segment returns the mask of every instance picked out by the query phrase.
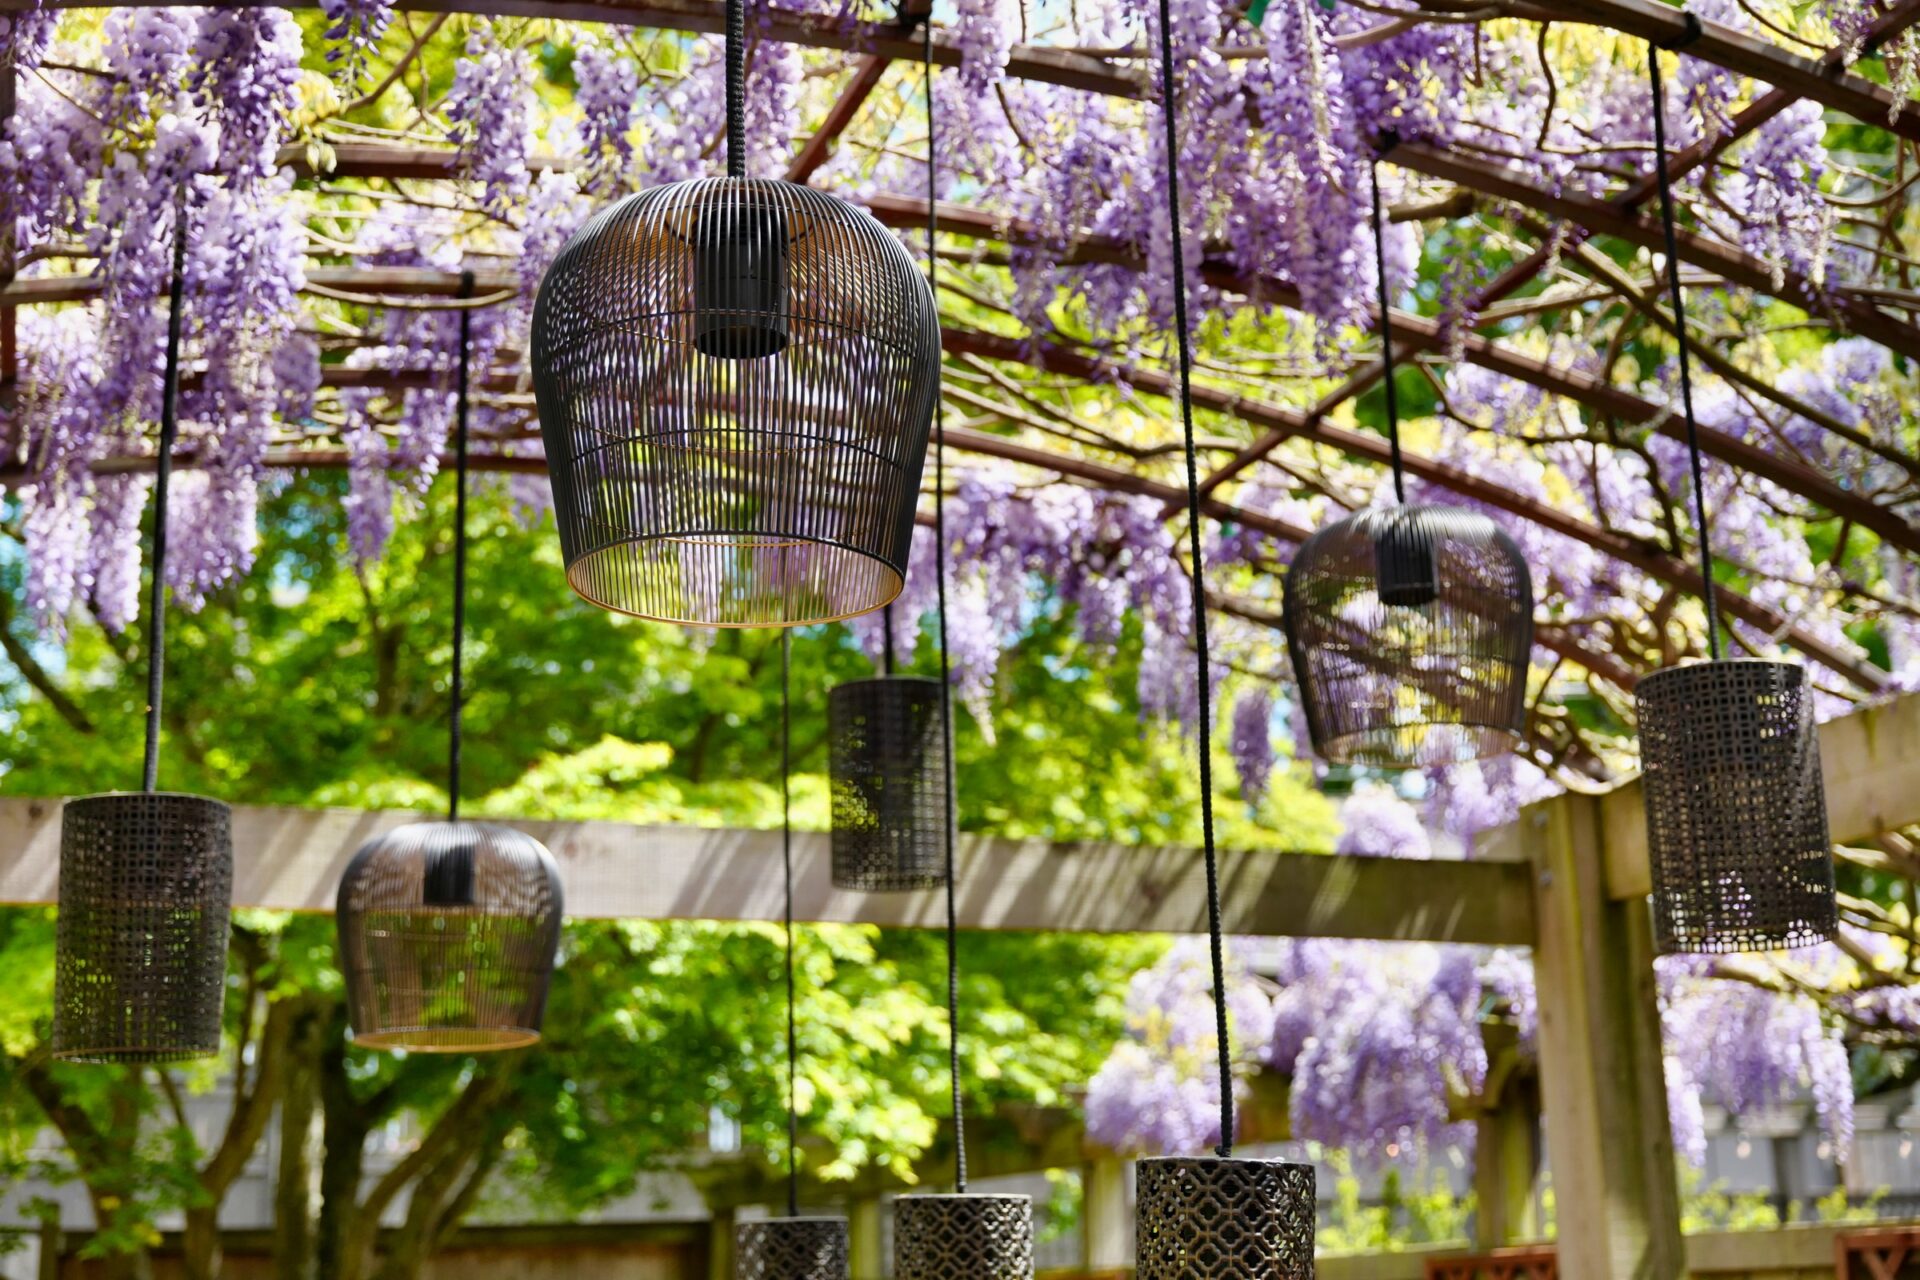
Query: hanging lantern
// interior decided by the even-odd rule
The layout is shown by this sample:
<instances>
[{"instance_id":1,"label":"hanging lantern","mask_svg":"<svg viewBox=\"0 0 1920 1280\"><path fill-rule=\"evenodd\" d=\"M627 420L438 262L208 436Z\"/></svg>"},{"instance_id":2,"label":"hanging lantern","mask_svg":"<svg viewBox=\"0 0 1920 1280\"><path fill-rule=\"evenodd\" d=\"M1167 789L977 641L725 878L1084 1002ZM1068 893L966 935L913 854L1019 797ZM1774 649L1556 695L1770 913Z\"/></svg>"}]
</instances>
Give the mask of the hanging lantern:
<instances>
[{"instance_id":1,"label":"hanging lantern","mask_svg":"<svg viewBox=\"0 0 1920 1280\"><path fill-rule=\"evenodd\" d=\"M1666 248L1667 285L1681 338L1678 367L1697 527L1709 661L1659 671L1639 681L1636 698L1657 949L1663 954L1754 951L1813 944L1831 938L1838 930L1838 912L1817 731L1805 671L1776 661L1722 661L1708 512L1692 395L1684 293L1680 280L1666 148L1665 107L1658 47L1649 46L1649 72L1660 210Z\"/></svg>"},{"instance_id":2,"label":"hanging lantern","mask_svg":"<svg viewBox=\"0 0 1920 1280\"><path fill-rule=\"evenodd\" d=\"M1136 1280L1312 1280L1314 1273L1316 1178L1311 1165L1243 1158L1149 1158L1137 1162Z\"/></svg>"},{"instance_id":3,"label":"hanging lantern","mask_svg":"<svg viewBox=\"0 0 1920 1280\"><path fill-rule=\"evenodd\" d=\"M901 1195L894 1200L894 1279L901 1280L1030 1280L1034 1273L1031 1197L1024 1195L963 1193Z\"/></svg>"},{"instance_id":4,"label":"hanging lantern","mask_svg":"<svg viewBox=\"0 0 1920 1280\"><path fill-rule=\"evenodd\" d=\"M1527 675L1533 632L1531 577L1515 542L1488 518L1471 511L1421 504L1363 511L1323 529L1302 543L1286 574L1282 619L1314 750L1330 763L1391 767L1446 765L1506 752L1518 741L1525 724Z\"/></svg>"},{"instance_id":5,"label":"hanging lantern","mask_svg":"<svg viewBox=\"0 0 1920 1280\"><path fill-rule=\"evenodd\" d=\"M1752 951L1811 945L1834 935L1838 921L1820 755L1805 672L1797 665L1758 661L1718 661L1661 670L1640 681L1637 696L1644 801L1647 815L1657 945L1662 954Z\"/></svg>"},{"instance_id":6,"label":"hanging lantern","mask_svg":"<svg viewBox=\"0 0 1920 1280\"><path fill-rule=\"evenodd\" d=\"M847 1219L839 1217L787 1217L739 1224L736 1229L735 1280L847 1280L849 1273L849 1236Z\"/></svg>"},{"instance_id":7,"label":"hanging lantern","mask_svg":"<svg viewBox=\"0 0 1920 1280\"><path fill-rule=\"evenodd\" d=\"M62 811L52 1052L63 1059L96 1062L160 1063L217 1054L220 1048L232 880L231 810L223 802L193 795L154 792L106 794L68 800Z\"/></svg>"},{"instance_id":8,"label":"hanging lantern","mask_svg":"<svg viewBox=\"0 0 1920 1280\"><path fill-rule=\"evenodd\" d=\"M560 879L551 854L537 840L504 825L458 821L410 823L370 840L356 853L340 883L336 908L339 948L355 1042L363 1046L429 1052L465 1052L523 1047L538 1041L561 928L563 903Z\"/></svg>"},{"instance_id":9,"label":"hanging lantern","mask_svg":"<svg viewBox=\"0 0 1920 1280\"><path fill-rule=\"evenodd\" d=\"M936 888L945 882L946 837L951 811L947 794L947 766L940 683L928 677L888 676L838 685L829 696L833 884L838 888L871 892L895 892Z\"/></svg>"},{"instance_id":10,"label":"hanging lantern","mask_svg":"<svg viewBox=\"0 0 1920 1280\"><path fill-rule=\"evenodd\" d=\"M867 213L804 186L740 176L677 183L636 194L593 217L562 250L540 286L533 326L531 365L568 580L578 594L602 608L667 622L720 626L795 626L846 618L882 607L902 589L936 391L941 337L930 291L900 242Z\"/></svg>"}]
</instances>

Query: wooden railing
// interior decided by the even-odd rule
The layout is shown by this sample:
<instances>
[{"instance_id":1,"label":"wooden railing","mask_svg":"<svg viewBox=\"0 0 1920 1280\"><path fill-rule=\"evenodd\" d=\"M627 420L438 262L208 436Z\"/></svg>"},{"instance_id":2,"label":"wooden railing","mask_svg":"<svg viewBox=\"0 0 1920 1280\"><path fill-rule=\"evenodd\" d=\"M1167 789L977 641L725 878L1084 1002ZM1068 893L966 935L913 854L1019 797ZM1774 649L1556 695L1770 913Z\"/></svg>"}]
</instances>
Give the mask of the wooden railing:
<instances>
[{"instance_id":1,"label":"wooden railing","mask_svg":"<svg viewBox=\"0 0 1920 1280\"><path fill-rule=\"evenodd\" d=\"M1428 1258L1425 1264L1425 1280L1558 1280L1557 1255L1554 1247L1531 1246L1497 1250L1484 1254Z\"/></svg>"},{"instance_id":2,"label":"wooden railing","mask_svg":"<svg viewBox=\"0 0 1920 1280\"><path fill-rule=\"evenodd\" d=\"M1835 1238L1835 1273L1838 1280L1888 1280L1920 1270L1920 1225L1846 1231Z\"/></svg>"}]
</instances>

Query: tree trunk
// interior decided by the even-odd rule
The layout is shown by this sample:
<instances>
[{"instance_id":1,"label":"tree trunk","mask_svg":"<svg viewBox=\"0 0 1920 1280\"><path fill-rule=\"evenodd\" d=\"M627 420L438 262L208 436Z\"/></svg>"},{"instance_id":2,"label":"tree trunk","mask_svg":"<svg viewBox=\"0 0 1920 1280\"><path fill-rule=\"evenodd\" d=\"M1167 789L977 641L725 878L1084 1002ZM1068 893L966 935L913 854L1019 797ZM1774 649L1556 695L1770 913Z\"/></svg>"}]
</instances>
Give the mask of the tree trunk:
<instances>
[{"instance_id":1,"label":"tree trunk","mask_svg":"<svg viewBox=\"0 0 1920 1280\"><path fill-rule=\"evenodd\" d=\"M273 1261L275 1280L318 1280L319 1175L324 1149L324 1133L319 1098L319 1071L331 1020L320 1012L307 1012L294 1027L280 1107L280 1149L275 1182Z\"/></svg>"},{"instance_id":2,"label":"tree trunk","mask_svg":"<svg viewBox=\"0 0 1920 1280\"><path fill-rule=\"evenodd\" d=\"M181 1255L182 1270L187 1280L218 1280L222 1262L221 1244L217 1218L219 1206L218 1201L186 1210L182 1236Z\"/></svg>"}]
</instances>

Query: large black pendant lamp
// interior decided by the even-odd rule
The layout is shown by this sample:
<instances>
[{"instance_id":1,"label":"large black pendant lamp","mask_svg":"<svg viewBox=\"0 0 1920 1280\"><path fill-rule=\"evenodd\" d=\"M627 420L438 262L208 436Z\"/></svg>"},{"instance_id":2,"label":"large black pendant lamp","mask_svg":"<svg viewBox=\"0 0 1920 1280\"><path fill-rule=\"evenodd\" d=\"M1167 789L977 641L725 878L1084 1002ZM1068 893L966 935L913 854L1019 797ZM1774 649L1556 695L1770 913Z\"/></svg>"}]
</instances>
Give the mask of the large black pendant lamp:
<instances>
[{"instance_id":1,"label":"large black pendant lamp","mask_svg":"<svg viewBox=\"0 0 1920 1280\"><path fill-rule=\"evenodd\" d=\"M59 1059L105 1063L159 1063L215 1055L221 1039L233 871L230 809L217 799L157 791L163 669L167 529L172 450L176 441L187 223L184 197L175 223L155 493L153 548L148 615L148 692L142 792L101 794L68 801L62 811L52 1052Z\"/></svg>"},{"instance_id":2,"label":"large black pendant lamp","mask_svg":"<svg viewBox=\"0 0 1920 1280\"><path fill-rule=\"evenodd\" d=\"M681 182L641 192L597 214L561 250L540 287L533 323L531 365L569 583L585 599L604 608L668 622L721 626L802 626L866 613L891 601L902 588L935 395L941 337L931 296L902 245L867 213L802 185L744 176L743 0L727 0L728 177Z\"/></svg>"},{"instance_id":3,"label":"large black pendant lamp","mask_svg":"<svg viewBox=\"0 0 1920 1280\"><path fill-rule=\"evenodd\" d=\"M1028 1195L969 1193L960 1058L959 976L953 821L950 817L939 823L945 901L950 1084L953 1116L954 1192L899 1196L894 1202L894 1280L1032 1280L1034 1272L1032 1206ZM947 618L947 544L944 520L944 433L941 429L935 452L935 510L937 639L939 655L938 699L942 796L954 795L951 747L951 681ZM923 26L923 56L927 101L928 287L936 287L936 183L937 145L931 22Z\"/></svg>"},{"instance_id":4,"label":"large black pendant lamp","mask_svg":"<svg viewBox=\"0 0 1920 1280\"><path fill-rule=\"evenodd\" d=\"M940 683L930 678L895 675L892 606L887 606L884 633L884 676L841 684L829 694L832 883L838 888L868 892L900 892L936 888L945 880L945 843L952 812L948 790L947 740Z\"/></svg>"},{"instance_id":5,"label":"large black pendant lamp","mask_svg":"<svg viewBox=\"0 0 1920 1280\"><path fill-rule=\"evenodd\" d=\"M1756 951L1813 944L1832 937L1839 925L1817 732L1804 669L1788 662L1722 660L1703 474L1691 394L1689 357L1667 159L1659 48L1649 46L1656 165L1675 330L1679 337L1679 371L1699 539L1710 661L1658 671L1640 681L1636 695L1657 946L1663 954Z\"/></svg>"},{"instance_id":6,"label":"large black pendant lamp","mask_svg":"<svg viewBox=\"0 0 1920 1280\"><path fill-rule=\"evenodd\" d=\"M847 1280L850 1264L848 1223L844 1217L799 1215L798 1170L797 1062L794 894L791 809L791 631L781 634L781 762L786 1010L788 1175L786 1216L741 1224L735 1230L735 1280Z\"/></svg>"},{"instance_id":7,"label":"large black pendant lamp","mask_svg":"<svg viewBox=\"0 0 1920 1280\"><path fill-rule=\"evenodd\" d=\"M1191 355L1181 227L1178 124L1168 0L1159 0L1159 65L1167 160L1167 206L1171 231L1174 310L1188 494L1188 525L1199 708L1197 743L1220 1098L1220 1141L1214 1157L1162 1157L1138 1161L1136 1192L1136 1274L1140 1280L1311 1280L1314 1273L1315 1175L1311 1165L1233 1157L1235 1109L1211 775L1212 703L1200 486L1191 397Z\"/></svg>"},{"instance_id":8,"label":"large black pendant lamp","mask_svg":"<svg viewBox=\"0 0 1920 1280\"><path fill-rule=\"evenodd\" d=\"M422 1052L469 1052L514 1049L538 1042L561 929L563 902L559 873L547 848L529 836L500 824L464 822L459 819L466 567L466 513L471 272L462 279L457 400L453 647L449 750L449 811L447 821L411 823L370 840L353 857L339 885L336 910L339 955L355 1042L365 1047Z\"/></svg>"},{"instance_id":9,"label":"large black pendant lamp","mask_svg":"<svg viewBox=\"0 0 1920 1280\"><path fill-rule=\"evenodd\" d=\"M1376 250L1386 402L1396 507L1359 512L1315 533L1300 546L1285 576L1283 623L1309 732L1317 753L1331 763L1403 768L1457 763L1506 752L1518 742L1525 723L1527 675L1532 644L1533 602L1529 571L1515 542L1491 520L1478 513L1440 505L1406 505L1399 437L1393 342L1377 170L1372 173L1372 221Z\"/></svg>"}]
</instances>

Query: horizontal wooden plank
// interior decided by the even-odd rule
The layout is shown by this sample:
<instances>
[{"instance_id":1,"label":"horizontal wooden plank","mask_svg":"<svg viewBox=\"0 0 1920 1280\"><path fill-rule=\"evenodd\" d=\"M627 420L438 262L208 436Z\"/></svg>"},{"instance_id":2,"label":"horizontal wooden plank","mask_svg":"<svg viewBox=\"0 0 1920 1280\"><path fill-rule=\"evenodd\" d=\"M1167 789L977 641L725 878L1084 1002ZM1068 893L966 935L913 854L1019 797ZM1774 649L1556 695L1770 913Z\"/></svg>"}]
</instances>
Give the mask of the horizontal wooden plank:
<instances>
[{"instance_id":1,"label":"horizontal wooden plank","mask_svg":"<svg viewBox=\"0 0 1920 1280\"><path fill-rule=\"evenodd\" d=\"M1230 852L1221 858L1225 927L1235 934L1417 940L1529 946L1534 934L1527 868L1495 862L1424 862L1272 852ZM973 929L1191 933L1205 926L1204 873L1194 850L1101 844L1064 845L969 836L958 843L960 923ZM561 865L571 916L606 918L771 920L782 914L778 832L640 826L608 822L523 821L513 824L546 843ZM330 910L339 877L355 850L369 838L418 816L393 812L241 806L235 809L235 904L291 910ZM805 832L796 837L796 913L800 919L936 928L945 920L940 894L866 895L832 888L828 837ZM0 797L0 902L48 903L56 898L60 800Z\"/></svg>"}]
</instances>

